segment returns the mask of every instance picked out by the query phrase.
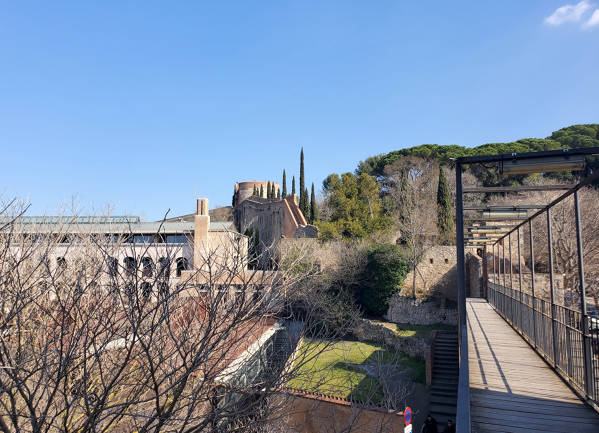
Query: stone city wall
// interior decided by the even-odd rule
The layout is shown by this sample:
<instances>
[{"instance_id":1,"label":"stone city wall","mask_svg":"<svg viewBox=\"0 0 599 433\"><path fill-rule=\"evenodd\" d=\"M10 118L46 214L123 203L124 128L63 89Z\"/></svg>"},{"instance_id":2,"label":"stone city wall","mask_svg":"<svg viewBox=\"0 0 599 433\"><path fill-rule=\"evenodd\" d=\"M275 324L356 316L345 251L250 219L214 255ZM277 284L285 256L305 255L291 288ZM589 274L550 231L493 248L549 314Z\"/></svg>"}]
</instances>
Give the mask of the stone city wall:
<instances>
[{"instance_id":1,"label":"stone city wall","mask_svg":"<svg viewBox=\"0 0 599 433\"><path fill-rule=\"evenodd\" d=\"M444 308L435 301L422 301L404 297L397 293L390 299L389 308L387 314L387 320L396 323L406 323L418 325L444 324L451 325L457 325L457 310Z\"/></svg>"}]
</instances>

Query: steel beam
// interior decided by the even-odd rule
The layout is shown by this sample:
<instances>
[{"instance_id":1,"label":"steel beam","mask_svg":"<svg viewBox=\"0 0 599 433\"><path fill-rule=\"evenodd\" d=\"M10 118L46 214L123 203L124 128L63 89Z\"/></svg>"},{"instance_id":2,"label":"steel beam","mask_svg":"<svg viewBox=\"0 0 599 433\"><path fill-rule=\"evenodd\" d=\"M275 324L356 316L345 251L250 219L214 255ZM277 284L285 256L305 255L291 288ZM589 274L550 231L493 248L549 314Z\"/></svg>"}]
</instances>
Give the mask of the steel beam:
<instances>
[{"instance_id":1,"label":"steel beam","mask_svg":"<svg viewBox=\"0 0 599 433\"><path fill-rule=\"evenodd\" d=\"M568 190L574 188L577 184L559 184L557 185L533 185L511 186L487 187L476 187L464 188L463 193L492 193L515 192L540 191L563 190Z\"/></svg>"}]
</instances>

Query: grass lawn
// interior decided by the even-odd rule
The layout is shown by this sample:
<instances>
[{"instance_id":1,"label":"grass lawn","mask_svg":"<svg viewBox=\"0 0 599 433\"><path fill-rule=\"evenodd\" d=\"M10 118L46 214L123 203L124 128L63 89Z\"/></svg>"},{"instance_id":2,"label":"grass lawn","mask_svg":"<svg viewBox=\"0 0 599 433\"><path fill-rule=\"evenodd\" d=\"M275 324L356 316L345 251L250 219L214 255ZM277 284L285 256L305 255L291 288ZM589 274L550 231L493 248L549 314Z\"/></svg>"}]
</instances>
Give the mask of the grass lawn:
<instances>
[{"instance_id":1,"label":"grass lawn","mask_svg":"<svg viewBox=\"0 0 599 433\"><path fill-rule=\"evenodd\" d=\"M371 322L378 325L381 325L393 331L396 335L405 337L428 338L433 330L450 330L455 331L457 326L449 325L440 325L442 324L425 325L398 324L390 322L385 322L372 320Z\"/></svg>"},{"instance_id":2,"label":"grass lawn","mask_svg":"<svg viewBox=\"0 0 599 433\"><path fill-rule=\"evenodd\" d=\"M301 348L296 361L302 363L298 376L287 383L288 387L314 392L319 392L357 401L362 401L377 404L381 402L383 397L381 385L375 377L366 373L360 366L388 364L394 365L399 370L408 366L413 370L413 380L423 383L425 379L425 368L424 361L402 354L394 352L374 343L368 343L353 341L342 341L331 343L325 343L320 340L305 340Z\"/></svg>"}]
</instances>

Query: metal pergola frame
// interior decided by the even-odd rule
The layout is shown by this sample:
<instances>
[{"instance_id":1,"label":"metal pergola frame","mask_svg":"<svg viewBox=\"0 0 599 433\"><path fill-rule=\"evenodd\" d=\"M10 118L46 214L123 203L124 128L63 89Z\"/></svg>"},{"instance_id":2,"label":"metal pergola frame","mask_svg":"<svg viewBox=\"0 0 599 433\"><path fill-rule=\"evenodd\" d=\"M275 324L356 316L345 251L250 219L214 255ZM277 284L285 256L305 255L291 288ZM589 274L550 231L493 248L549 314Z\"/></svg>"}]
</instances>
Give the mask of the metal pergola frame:
<instances>
[{"instance_id":1,"label":"metal pergola frame","mask_svg":"<svg viewBox=\"0 0 599 433\"><path fill-rule=\"evenodd\" d=\"M599 179L599 173L593 174L577 184L540 185L530 186L475 187L464 188L462 182L462 167L466 165L485 163L499 163L506 161L521 160L569 155L588 155L599 154L599 147L586 148L536 152L464 157L455 159L456 169L456 237L458 296L458 327L460 347L460 379L458 387L458 396L457 425L460 431L470 431L469 390L461 374L468 374L468 351L467 344L466 309L466 288L465 247L484 248L483 261L483 271L486 275L487 246L493 247L501 245L505 251L505 238L511 239L512 234L517 232L519 242L521 228L528 223L532 228L532 220L542 214L547 213L549 248L551 248L550 208L574 194L579 262L579 271L583 324L583 334L585 338L585 359L589 356L587 336L588 328L585 297L584 277L578 197L578 191L583 187ZM464 216L464 211L489 210L490 206L463 206L463 195L469 193L503 193L533 191L550 191L552 190L567 190L560 197L545 205L530 204L512 207L507 204L506 209L516 208L538 210L525 218L498 219L475 217L469 218ZM506 221L517 221L509 226L490 225L470 226L469 229L495 227L501 230L505 227L506 231L497 239L478 238L489 242L474 243L472 238L465 236L465 221L486 223L498 223ZM596 385L590 381L592 374L585 360L585 399L592 404L597 402L597 397L589 387ZM553 261L551 250L549 256L551 275L551 304L553 309ZM531 280L534 299L534 269ZM512 278L512 267L510 263L510 281ZM531 234L531 252L534 247ZM504 261L504 282L506 278L505 265ZM519 268L520 282L523 275ZM508 247L511 255L511 241ZM520 244L518 244L518 254L520 254ZM495 268L495 257L493 257L493 265ZM533 318L535 313L533 299ZM557 353L552 358L557 360Z\"/></svg>"}]
</instances>

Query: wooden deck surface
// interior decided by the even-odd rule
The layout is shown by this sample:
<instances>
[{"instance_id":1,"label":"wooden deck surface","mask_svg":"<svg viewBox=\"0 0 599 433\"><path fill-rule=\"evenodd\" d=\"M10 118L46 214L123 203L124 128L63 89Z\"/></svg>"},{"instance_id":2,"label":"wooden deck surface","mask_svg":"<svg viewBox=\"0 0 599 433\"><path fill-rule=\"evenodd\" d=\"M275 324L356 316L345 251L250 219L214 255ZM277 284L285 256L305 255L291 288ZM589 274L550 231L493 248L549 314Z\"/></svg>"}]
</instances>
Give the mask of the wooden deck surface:
<instances>
[{"instance_id":1,"label":"wooden deck surface","mask_svg":"<svg viewBox=\"0 0 599 433\"><path fill-rule=\"evenodd\" d=\"M485 300L473 298L467 300L467 312L469 339L469 356L472 432L508 432L512 433L525 432L561 432L574 433L599 432L599 415L584 404L556 374L530 347L496 312Z\"/></svg>"}]
</instances>

